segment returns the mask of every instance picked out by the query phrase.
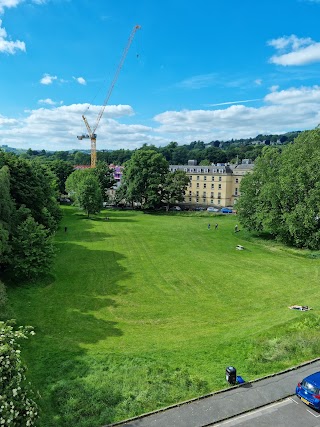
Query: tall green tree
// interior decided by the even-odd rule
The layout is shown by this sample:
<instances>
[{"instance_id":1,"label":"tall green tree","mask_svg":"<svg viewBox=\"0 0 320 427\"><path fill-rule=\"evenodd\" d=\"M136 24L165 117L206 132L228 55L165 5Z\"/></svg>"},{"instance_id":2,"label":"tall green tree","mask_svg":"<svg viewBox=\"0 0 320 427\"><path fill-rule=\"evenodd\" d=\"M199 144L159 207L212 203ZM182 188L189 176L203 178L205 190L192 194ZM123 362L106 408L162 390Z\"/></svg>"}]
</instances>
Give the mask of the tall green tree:
<instances>
[{"instance_id":1,"label":"tall green tree","mask_svg":"<svg viewBox=\"0 0 320 427\"><path fill-rule=\"evenodd\" d=\"M313 130L300 133L293 144L286 145L282 151L270 148L266 148L256 163L253 173L244 177L240 186L241 196L237 208L241 223L248 229L270 233L285 243L299 247L307 247L311 249L320 249L320 171L318 166L320 161L320 129Z\"/></svg>"},{"instance_id":2,"label":"tall green tree","mask_svg":"<svg viewBox=\"0 0 320 427\"><path fill-rule=\"evenodd\" d=\"M8 166L3 166L0 170L0 266L3 262L5 253L9 252L9 234L13 226L13 220L15 212L15 208L10 192L10 175Z\"/></svg>"},{"instance_id":3,"label":"tall green tree","mask_svg":"<svg viewBox=\"0 0 320 427\"><path fill-rule=\"evenodd\" d=\"M52 234L55 231L61 218L61 212L57 200L57 195L56 178L52 172L42 163L38 159L32 160L27 160L12 154L0 152L0 168L5 165L9 168L10 174L10 194L17 207L25 206L30 209L31 214L38 223L43 225L49 229Z\"/></svg>"},{"instance_id":4,"label":"tall green tree","mask_svg":"<svg viewBox=\"0 0 320 427\"><path fill-rule=\"evenodd\" d=\"M162 191L162 199L166 206L166 210L168 211L171 205L180 202L184 201L185 192L187 188L190 181L189 178L184 171L179 170L172 172L167 172L164 185Z\"/></svg>"},{"instance_id":5,"label":"tall green tree","mask_svg":"<svg viewBox=\"0 0 320 427\"><path fill-rule=\"evenodd\" d=\"M31 215L28 215L26 219L19 222L12 236L12 251L10 255L9 263L14 276L21 279L32 279L41 274L49 272L54 256L54 249L51 238L48 231L43 225L37 223ZM22 208L23 212L18 211L18 216L22 217L26 215L27 211Z\"/></svg>"},{"instance_id":6,"label":"tall green tree","mask_svg":"<svg viewBox=\"0 0 320 427\"><path fill-rule=\"evenodd\" d=\"M99 181L95 175L89 175L81 182L78 188L78 193L77 197L80 208L81 208L86 212L88 217L90 214L94 214L99 213L102 207L103 198Z\"/></svg>"},{"instance_id":7,"label":"tall green tree","mask_svg":"<svg viewBox=\"0 0 320 427\"><path fill-rule=\"evenodd\" d=\"M123 175L124 188L126 188L126 192L125 197L126 199L140 204L142 208L151 209L160 205L162 197L161 193L161 189L164 185L169 166L168 163L162 154L156 152L156 151L145 148L136 151L128 162L126 162Z\"/></svg>"},{"instance_id":8,"label":"tall green tree","mask_svg":"<svg viewBox=\"0 0 320 427\"><path fill-rule=\"evenodd\" d=\"M99 182L100 187L102 196L103 197L103 201L107 202L108 200L107 190L113 187L116 183L116 181L113 174L114 170L109 167L105 162L100 162L98 161L96 166L93 170L94 175L96 176Z\"/></svg>"},{"instance_id":9,"label":"tall green tree","mask_svg":"<svg viewBox=\"0 0 320 427\"><path fill-rule=\"evenodd\" d=\"M57 179L57 183L58 189L60 194L65 194L65 183L68 177L74 170L72 163L68 161L60 160L55 160L51 161L46 163L46 164L49 169L56 175Z\"/></svg>"}]
</instances>

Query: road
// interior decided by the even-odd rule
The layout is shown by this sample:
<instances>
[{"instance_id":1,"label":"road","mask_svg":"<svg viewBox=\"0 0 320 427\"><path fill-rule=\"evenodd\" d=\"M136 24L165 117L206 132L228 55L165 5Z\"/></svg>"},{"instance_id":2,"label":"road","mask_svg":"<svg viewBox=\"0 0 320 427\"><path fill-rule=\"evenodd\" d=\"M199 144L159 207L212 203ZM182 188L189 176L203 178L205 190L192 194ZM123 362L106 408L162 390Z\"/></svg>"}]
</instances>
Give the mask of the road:
<instances>
[{"instance_id":1,"label":"road","mask_svg":"<svg viewBox=\"0 0 320 427\"><path fill-rule=\"evenodd\" d=\"M278 402L273 403L264 407L219 423L211 424L215 427L267 427L271 426L284 427L320 427L320 414L301 402L300 399L295 396L294 397L290 397Z\"/></svg>"}]
</instances>

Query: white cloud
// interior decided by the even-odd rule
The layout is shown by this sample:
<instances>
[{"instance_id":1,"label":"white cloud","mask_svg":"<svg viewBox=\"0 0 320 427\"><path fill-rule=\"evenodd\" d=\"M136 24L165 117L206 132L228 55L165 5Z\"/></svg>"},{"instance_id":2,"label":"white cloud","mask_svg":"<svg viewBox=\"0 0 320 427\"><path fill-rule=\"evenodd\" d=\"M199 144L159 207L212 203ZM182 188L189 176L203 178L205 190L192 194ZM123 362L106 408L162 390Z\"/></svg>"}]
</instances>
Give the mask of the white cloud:
<instances>
[{"instance_id":1,"label":"white cloud","mask_svg":"<svg viewBox=\"0 0 320 427\"><path fill-rule=\"evenodd\" d=\"M290 105L298 103L300 107L306 104L316 104L318 107L320 103L320 86L314 86L311 87L290 88L286 90L279 91L275 91L265 96L264 100L269 103L280 105Z\"/></svg>"},{"instance_id":2,"label":"white cloud","mask_svg":"<svg viewBox=\"0 0 320 427\"><path fill-rule=\"evenodd\" d=\"M18 5L24 1L25 0L0 0L0 13L3 13L5 8L10 8L18 6Z\"/></svg>"},{"instance_id":3,"label":"white cloud","mask_svg":"<svg viewBox=\"0 0 320 427\"><path fill-rule=\"evenodd\" d=\"M7 33L4 27L2 27L2 20L0 20L0 53L5 53L12 54L16 53L17 50L25 51L26 50L25 43L21 41L17 40L18 41L11 41L7 40ZM1 3L0 6L1 8Z\"/></svg>"},{"instance_id":4,"label":"white cloud","mask_svg":"<svg viewBox=\"0 0 320 427\"><path fill-rule=\"evenodd\" d=\"M270 87L270 91L273 92L277 91L279 89L279 85L274 85Z\"/></svg>"},{"instance_id":5,"label":"white cloud","mask_svg":"<svg viewBox=\"0 0 320 427\"><path fill-rule=\"evenodd\" d=\"M253 82L257 85L260 86L262 83L262 79L257 79Z\"/></svg>"},{"instance_id":6,"label":"white cloud","mask_svg":"<svg viewBox=\"0 0 320 427\"><path fill-rule=\"evenodd\" d=\"M320 61L320 43L314 41L310 38L299 38L294 35L289 36L285 36L277 39L274 39L268 42L268 45L273 46L280 53L275 55L270 58L269 62L279 65L286 66L292 66L303 65Z\"/></svg>"},{"instance_id":7,"label":"white cloud","mask_svg":"<svg viewBox=\"0 0 320 427\"><path fill-rule=\"evenodd\" d=\"M55 102L49 98L45 99L42 99L38 100L39 105L40 104L55 105L56 105L56 102Z\"/></svg>"},{"instance_id":8,"label":"white cloud","mask_svg":"<svg viewBox=\"0 0 320 427\"><path fill-rule=\"evenodd\" d=\"M73 79L77 81L80 85L86 85L86 80L82 77L73 77Z\"/></svg>"},{"instance_id":9,"label":"white cloud","mask_svg":"<svg viewBox=\"0 0 320 427\"><path fill-rule=\"evenodd\" d=\"M54 80L57 80L57 76L52 76L48 74L44 74L40 81L40 83L44 85L48 85L52 84Z\"/></svg>"},{"instance_id":10,"label":"white cloud","mask_svg":"<svg viewBox=\"0 0 320 427\"><path fill-rule=\"evenodd\" d=\"M165 145L172 141L176 141L180 144L185 144L195 140L201 140L208 142L217 139L224 140L234 138L253 137L261 133L268 134L315 128L320 122L320 86L303 86L280 90L276 86L264 97L259 106L251 107L244 105L227 105L236 101L227 101L216 108L196 110L166 111L154 116L152 126L146 125L139 120L139 115L135 116L132 107L128 105L107 105L97 131L97 149L138 148L144 144ZM37 149L64 150L77 149L90 149L90 140L79 141L76 136L86 132L86 128L81 117L85 110L85 115L91 127L95 125L96 119L101 109L101 105L95 105L88 108L89 104L78 104L59 106L52 106L49 101L49 106L25 112L25 119L0 116L1 136L1 142L10 146Z\"/></svg>"}]
</instances>

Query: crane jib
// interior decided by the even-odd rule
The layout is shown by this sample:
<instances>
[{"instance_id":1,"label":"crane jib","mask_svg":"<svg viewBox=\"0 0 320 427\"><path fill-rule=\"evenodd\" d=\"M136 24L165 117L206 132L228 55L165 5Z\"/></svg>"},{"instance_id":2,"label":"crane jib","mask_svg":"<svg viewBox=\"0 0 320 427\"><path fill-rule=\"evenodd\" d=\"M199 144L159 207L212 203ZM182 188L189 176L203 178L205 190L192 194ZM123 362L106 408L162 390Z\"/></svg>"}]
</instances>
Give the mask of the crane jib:
<instances>
[{"instance_id":1,"label":"crane jib","mask_svg":"<svg viewBox=\"0 0 320 427\"><path fill-rule=\"evenodd\" d=\"M108 91L106 97L97 117L94 127L93 126L92 130L85 116L82 114L82 118L85 123L88 133L87 135L83 135L76 137L80 140L87 138L91 138L91 166L93 169L96 165L96 140L97 136L95 132L99 125L101 119L113 90L119 76L122 67L135 34L137 30L142 27L139 25L135 25L131 33L123 53L115 74Z\"/></svg>"}]
</instances>

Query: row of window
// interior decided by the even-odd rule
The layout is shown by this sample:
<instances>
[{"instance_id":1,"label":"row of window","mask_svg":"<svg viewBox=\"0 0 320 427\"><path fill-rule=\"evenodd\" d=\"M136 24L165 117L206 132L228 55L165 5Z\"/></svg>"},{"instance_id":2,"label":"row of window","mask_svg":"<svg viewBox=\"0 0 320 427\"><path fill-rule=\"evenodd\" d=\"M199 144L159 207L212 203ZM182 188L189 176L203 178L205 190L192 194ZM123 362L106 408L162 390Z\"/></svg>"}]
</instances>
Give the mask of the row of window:
<instances>
[{"instance_id":1,"label":"row of window","mask_svg":"<svg viewBox=\"0 0 320 427\"><path fill-rule=\"evenodd\" d=\"M218 178L219 183L220 182L222 181L222 177L220 175ZM235 183L239 183L239 179L237 178L235 178ZM200 180L200 176L196 176L196 180L198 181ZM203 180L205 181L207 180L207 176L203 176ZM213 180L214 182L215 178L213 175L211 178L212 182ZM192 176L189 176L190 181L192 181Z\"/></svg>"},{"instance_id":2,"label":"row of window","mask_svg":"<svg viewBox=\"0 0 320 427\"><path fill-rule=\"evenodd\" d=\"M192 198L190 196L188 200L187 197L185 200L186 203L189 202L187 201L192 202ZM207 201L206 197L205 199L204 197L202 200L202 203L206 203ZM221 204L221 200L219 198L217 201L218 206L219 205ZM210 204L214 204L214 200L212 198L210 201ZM196 203L199 203L200 201L200 199L198 198L196 198Z\"/></svg>"},{"instance_id":3,"label":"row of window","mask_svg":"<svg viewBox=\"0 0 320 427\"><path fill-rule=\"evenodd\" d=\"M207 193L205 192L203 192L202 195L203 198L206 198L207 197ZM210 194L211 199L212 198L214 198L214 194L212 191ZM218 192L218 196L217 196L219 200L221 197L221 192ZM199 191L196 191L196 197L199 197ZM192 197L192 193L193 192L189 191L189 197Z\"/></svg>"}]
</instances>

